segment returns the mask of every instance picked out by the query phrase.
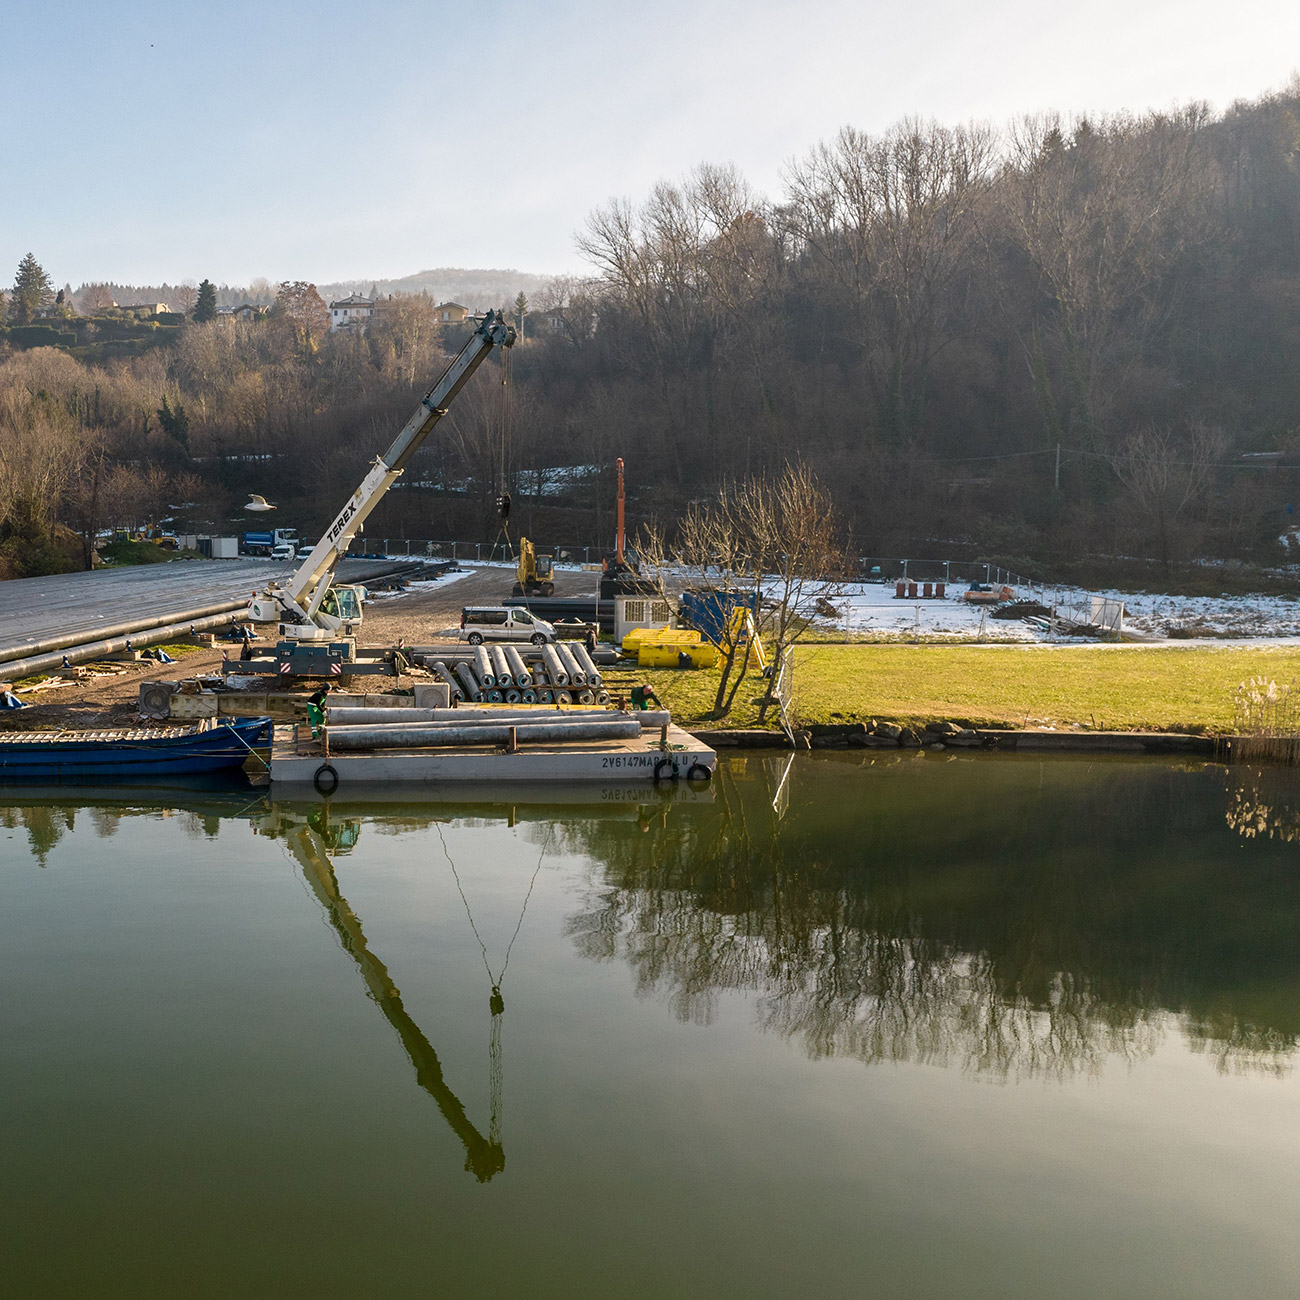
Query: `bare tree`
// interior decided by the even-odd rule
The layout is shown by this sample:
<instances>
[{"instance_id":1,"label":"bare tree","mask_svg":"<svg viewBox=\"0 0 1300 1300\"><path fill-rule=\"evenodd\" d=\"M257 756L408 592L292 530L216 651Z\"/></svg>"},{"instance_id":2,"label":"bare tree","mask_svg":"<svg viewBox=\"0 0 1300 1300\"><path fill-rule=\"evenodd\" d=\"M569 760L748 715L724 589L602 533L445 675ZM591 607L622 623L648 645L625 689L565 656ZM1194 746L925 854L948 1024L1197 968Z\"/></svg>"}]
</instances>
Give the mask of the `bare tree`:
<instances>
[{"instance_id":1,"label":"bare tree","mask_svg":"<svg viewBox=\"0 0 1300 1300\"><path fill-rule=\"evenodd\" d=\"M1196 423L1181 440L1168 429L1149 426L1131 433L1111 460L1116 475L1127 488L1154 533L1159 560L1167 572L1171 569L1177 532L1190 510L1202 500L1213 476L1214 464L1227 443L1222 431Z\"/></svg>"}]
</instances>

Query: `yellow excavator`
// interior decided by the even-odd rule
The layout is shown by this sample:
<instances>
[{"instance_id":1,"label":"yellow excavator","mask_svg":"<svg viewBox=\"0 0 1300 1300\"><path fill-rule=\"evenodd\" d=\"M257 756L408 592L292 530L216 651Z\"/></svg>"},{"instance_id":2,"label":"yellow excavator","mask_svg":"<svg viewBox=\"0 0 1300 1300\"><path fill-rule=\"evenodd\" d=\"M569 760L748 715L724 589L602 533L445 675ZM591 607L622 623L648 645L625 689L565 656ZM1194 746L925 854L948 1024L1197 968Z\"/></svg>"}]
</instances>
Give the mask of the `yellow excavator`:
<instances>
[{"instance_id":1,"label":"yellow excavator","mask_svg":"<svg viewBox=\"0 0 1300 1300\"><path fill-rule=\"evenodd\" d=\"M551 555L537 553L533 544L525 536L519 539L519 557L515 583L511 594L515 596L533 596L548 597L554 595L553 567L554 561Z\"/></svg>"}]
</instances>

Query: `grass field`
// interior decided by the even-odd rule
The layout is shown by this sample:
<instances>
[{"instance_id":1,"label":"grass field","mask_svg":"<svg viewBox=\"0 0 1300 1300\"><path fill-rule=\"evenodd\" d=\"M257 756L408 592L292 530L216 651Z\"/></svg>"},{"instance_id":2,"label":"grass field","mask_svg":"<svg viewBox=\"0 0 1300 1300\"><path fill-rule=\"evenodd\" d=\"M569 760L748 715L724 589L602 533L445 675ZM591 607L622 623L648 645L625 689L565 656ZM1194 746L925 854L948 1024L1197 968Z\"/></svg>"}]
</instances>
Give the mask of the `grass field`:
<instances>
[{"instance_id":1,"label":"grass field","mask_svg":"<svg viewBox=\"0 0 1300 1300\"><path fill-rule=\"evenodd\" d=\"M1247 648L1087 646L1083 647L895 645L809 645L795 650L795 711L802 724L849 722L873 718L904 723L949 719L984 725L1021 727L1072 723L1103 729L1229 732L1232 728L1235 688L1247 678L1260 675L1284 684L1300 679L1300 646ZM680 719L695 722L707 720L717 682L717 672L638 671L610 676L610 687L645 680ZM761 681L751 678L741 686L731 715L717 726L755 726Z\"/></svg>"}]
</instances>

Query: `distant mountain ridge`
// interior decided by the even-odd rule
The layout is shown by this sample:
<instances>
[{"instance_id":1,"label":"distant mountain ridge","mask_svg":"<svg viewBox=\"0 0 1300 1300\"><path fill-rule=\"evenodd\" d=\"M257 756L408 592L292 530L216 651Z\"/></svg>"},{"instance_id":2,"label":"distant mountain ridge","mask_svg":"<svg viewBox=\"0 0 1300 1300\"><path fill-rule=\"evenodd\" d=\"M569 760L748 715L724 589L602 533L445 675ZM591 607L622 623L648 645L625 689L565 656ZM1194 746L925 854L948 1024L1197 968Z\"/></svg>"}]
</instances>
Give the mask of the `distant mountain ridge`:
<instances>
[{"instance_id":1,"label":"distant mountain ridge","mask_svg":"<svg viewBox=\"0 0 1300 1300\"><path fill-rule=\"evenodd\" d=\"M510 269L473 269L444 267L424 270L396 279L359 279L317 284L318 290L325 299L343 297L351 293L368 294L372 287L380 294L401 293L425 293L439 301L455 301L474 310L511 305L521 291L532 299L552 277Z\"/></svg>"},{"instance_id":2,"label":"distant mountain ridge","mask_svg":"<svg viewBox=\"0 0 1300 1300\"><path fill-rule=\"evenodd\" d=\"M328 301L356 293L368 295L372 288L384 295L395 293L427 294L438 302L455 301L473 310L510 306L521 291L532 301L554 277L510 269L464 268L433 268L395 279L358 278L334 282L317 282L317 291ZM108 291L117 303L164 302L176 310L183 286L164 283L157 285L130 285L113 282L96 282ZM237 306L247 302L269 304L275 297L275 283L259 277L246 286L222 283L216 286L219 307ZM74 292L80 297L91 286L88 282Z\"/></svg>"}]
</instances>

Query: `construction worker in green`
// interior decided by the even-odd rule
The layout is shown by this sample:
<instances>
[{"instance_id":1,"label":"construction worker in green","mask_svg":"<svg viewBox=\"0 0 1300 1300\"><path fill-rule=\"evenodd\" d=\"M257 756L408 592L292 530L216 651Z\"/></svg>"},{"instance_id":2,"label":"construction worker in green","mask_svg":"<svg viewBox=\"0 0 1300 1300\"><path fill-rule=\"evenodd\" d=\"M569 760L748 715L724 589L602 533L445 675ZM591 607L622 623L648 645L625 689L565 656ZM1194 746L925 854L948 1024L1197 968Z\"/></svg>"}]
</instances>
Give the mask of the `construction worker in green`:
<instances>
[{"instance_id":1,"label":"construction worker in green","mask_svg":"<svg viewBox=\"0 0 1300 1300\"><path fill-rule=\"evenodd\" d=\"M630 694L632 706L639 710L647 710L653 707L660 710L664 707L647 683L632 687Z\"/></svg>"}]
</instances>

